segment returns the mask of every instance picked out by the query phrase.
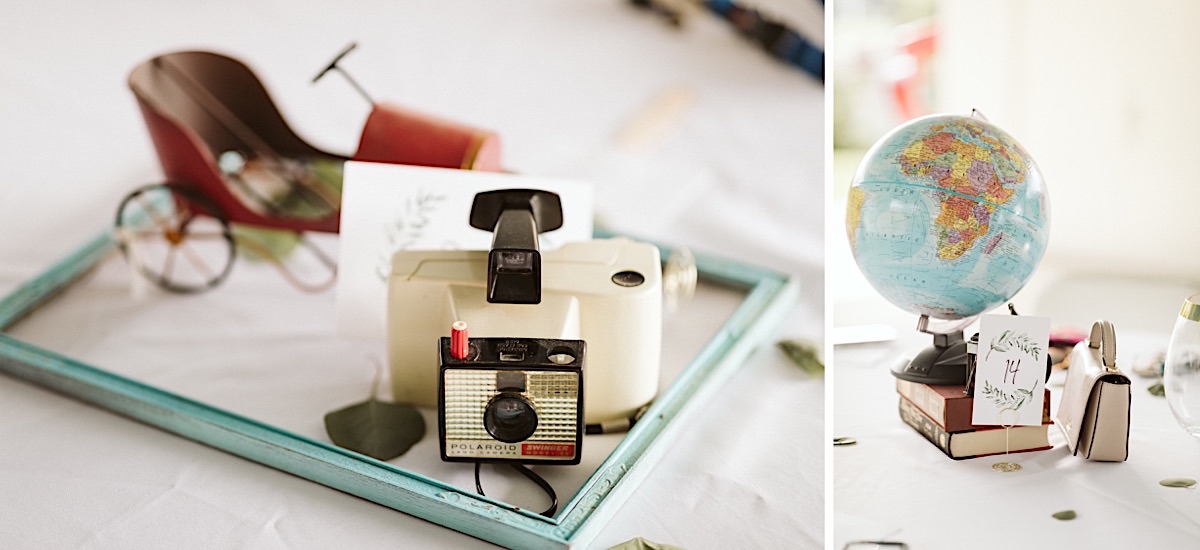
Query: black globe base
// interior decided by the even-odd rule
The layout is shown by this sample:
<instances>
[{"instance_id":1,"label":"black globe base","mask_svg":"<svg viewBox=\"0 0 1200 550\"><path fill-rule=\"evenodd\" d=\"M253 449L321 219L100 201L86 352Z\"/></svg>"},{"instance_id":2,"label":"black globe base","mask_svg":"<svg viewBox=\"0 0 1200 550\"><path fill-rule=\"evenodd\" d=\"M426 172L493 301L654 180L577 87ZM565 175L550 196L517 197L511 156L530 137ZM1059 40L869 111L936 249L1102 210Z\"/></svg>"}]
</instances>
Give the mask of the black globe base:
<instances>
[{"instance_id":1,"label":"black globe base","mask_svg":"<svg viewBox=\"0 0 1200 550\"><path fill-rule=\"evenodd\" d=\"M934 342L932 346L921 351L910 361L897 363L892 369L892 373L896 378L917 383L933 385L964 385L967 379L967 350L962 331L945 334L933 334Z\"/></svg>"}]
</instances>

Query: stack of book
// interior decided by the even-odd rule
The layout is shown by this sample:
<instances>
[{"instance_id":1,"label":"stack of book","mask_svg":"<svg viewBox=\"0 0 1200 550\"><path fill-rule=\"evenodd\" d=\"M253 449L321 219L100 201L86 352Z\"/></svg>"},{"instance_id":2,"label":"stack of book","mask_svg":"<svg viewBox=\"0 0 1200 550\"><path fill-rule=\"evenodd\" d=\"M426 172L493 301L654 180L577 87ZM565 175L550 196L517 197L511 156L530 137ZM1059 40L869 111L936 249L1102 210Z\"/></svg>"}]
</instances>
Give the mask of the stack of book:
<instances>
[{"instance_id":1,"label":"stack of book","mask_svg":"<svg viewBox=\"0 0 1200 550\"><path fill-rule=\"evenodd\" d=\"M1011 453L1050 449L1048 429L1052 422L1050 418L1050 393L1046 388L1043 405L1042 426L1016 426L1008 429L998 426L978 426L971 423L973 398L967 396L963 385L929 385L896 379L896 387L900 397L899 409L901 418L949 457L957 460L1005 453L1007 432L1007 451Z\"/></svg>"}]
</instances>

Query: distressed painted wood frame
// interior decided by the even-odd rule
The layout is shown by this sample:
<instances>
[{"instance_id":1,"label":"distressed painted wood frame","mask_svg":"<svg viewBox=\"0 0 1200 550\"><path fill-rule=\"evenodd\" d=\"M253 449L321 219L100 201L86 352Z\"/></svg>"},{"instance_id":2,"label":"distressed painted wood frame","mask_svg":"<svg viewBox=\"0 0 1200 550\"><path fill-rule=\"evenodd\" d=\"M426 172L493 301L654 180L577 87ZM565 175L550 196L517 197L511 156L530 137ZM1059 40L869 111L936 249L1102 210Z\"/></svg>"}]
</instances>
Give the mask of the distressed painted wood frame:
<instances>
[{"instance_id":1,"label":"distressed painted wood frame","mask_svg":"<svg viewBox=\"0 0 1200 550\"><path fill-rule=\"evenodd\" d=\"M793 307L800 288L795 280L779 273L736 262L701 256L696 259L701 279L746 290L746 297L713 338L687 366L555 517L547 518L344 449L247 418L126 378L22 341L2 332L58 294L115 249L112 235L106 231L0 301L0 372L38 385L209 446L503 546L515 548L569 548L587 545L663 454L689 413L734 372L751 351L772 335L779 322Z\"/></svg>"}]
</instances>

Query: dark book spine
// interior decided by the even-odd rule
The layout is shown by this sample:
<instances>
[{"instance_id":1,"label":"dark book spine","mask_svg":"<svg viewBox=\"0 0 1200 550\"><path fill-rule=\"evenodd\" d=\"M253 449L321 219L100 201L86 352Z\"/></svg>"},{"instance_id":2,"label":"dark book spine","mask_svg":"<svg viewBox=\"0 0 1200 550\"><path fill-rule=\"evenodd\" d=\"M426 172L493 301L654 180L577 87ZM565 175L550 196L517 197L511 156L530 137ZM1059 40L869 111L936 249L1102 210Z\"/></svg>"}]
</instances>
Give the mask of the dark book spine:
<instances>
[{"instance_id":1,"label":"dark book spine","mask_svg":"<svg viewBox=\"0 0 1200 550\"><path fill-rule=\"evenodd\" d=\"M952 455L950 449L950 439L949 434L930 418L921 412L919 408L906 398L901 395L899 406L899 410L902 420L918 432L950 458L958 459Z\"/></svg>"}]
</instances>

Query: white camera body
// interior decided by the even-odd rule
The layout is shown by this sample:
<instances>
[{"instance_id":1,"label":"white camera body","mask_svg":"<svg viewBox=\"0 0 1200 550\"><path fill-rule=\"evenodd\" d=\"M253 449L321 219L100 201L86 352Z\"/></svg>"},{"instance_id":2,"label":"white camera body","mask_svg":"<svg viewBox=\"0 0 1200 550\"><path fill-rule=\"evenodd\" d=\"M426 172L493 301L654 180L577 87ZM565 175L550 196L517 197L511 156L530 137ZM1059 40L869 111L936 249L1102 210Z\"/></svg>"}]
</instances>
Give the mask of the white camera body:
<instances>
[{"instance_id":1,"label":"white camera body","mask_svg":"<svg viewBox=\"0 0 1200 550\"><path fill-rule=\"evenodd\" d=\"M394 254L388 294L388 345L394 400L435 408L438 403L438 339L448 334L452 322L465 320L471 337L553 338L585 341L587 348L583 399L585 423L597 423L626 418L656 397L661 360L662 320L662 287L659 251L655 246L626 239L604 239L571 243L541 254L541 302L537 304L489 303L487 299L488 251L399 251Z\"/></svg>"}]
</instances>

